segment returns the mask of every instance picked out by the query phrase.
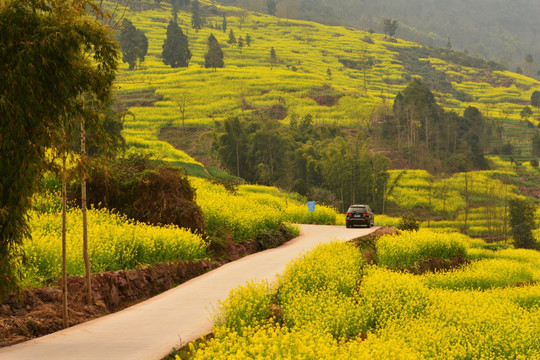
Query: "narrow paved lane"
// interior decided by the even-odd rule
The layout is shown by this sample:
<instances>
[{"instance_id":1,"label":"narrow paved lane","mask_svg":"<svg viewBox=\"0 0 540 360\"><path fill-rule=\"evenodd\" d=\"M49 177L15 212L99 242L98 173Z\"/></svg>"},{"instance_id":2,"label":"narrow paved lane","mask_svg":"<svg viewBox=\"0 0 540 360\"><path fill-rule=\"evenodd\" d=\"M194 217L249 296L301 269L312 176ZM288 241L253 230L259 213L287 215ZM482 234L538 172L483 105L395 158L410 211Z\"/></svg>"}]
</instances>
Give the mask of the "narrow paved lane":
<instances>
[{"instance_id":1,"label":"narrow paved lane","mask_svg":"<svg viewBox=\"0 0 540 360\"><path fill-rule=\"evenodd\" d=\"M369 234L376 229L348 229L343 226L331 226L301 225L301 235L280 247L251 255L223 266L141 303L116 313L81 324L52 334L10 347L0 349L0 359L56 360L67 359L111 359L142 360L161 359L171 351L211 331L211 315L217 302L226 298L230 290L252 279L273 281L276 275L283 272L287 263L301 254L315 247L319 244L336 240L345 241Z\"/></svg>"}]
</instances>

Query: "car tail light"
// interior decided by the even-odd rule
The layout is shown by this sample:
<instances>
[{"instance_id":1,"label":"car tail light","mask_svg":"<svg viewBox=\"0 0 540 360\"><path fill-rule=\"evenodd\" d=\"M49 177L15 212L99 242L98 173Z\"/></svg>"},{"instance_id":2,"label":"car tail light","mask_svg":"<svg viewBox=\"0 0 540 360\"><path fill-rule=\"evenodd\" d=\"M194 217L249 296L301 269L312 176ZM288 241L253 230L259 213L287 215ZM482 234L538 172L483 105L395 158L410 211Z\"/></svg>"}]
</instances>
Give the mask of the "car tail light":
<instances>
[{"instance_id":1,"label":"car tail light","mask_svg":"<svg viewBox=\"0 0 540 360\"><path fill-rule=\"evenodd\" d=\"M348 212L349 213L346 213L347 218L348 217L352 216L352 213Z\"/></svg>"},{"instance_id":2,"label":"car tail light","mask_svg":"<svg viewBox=\"0 0 540 360\"><path fill-rule=\"evenodd\" d=\"M363 213L364 218L365 217L368 217L369 215L369 213Z\"/></svg>"}]
</instances>

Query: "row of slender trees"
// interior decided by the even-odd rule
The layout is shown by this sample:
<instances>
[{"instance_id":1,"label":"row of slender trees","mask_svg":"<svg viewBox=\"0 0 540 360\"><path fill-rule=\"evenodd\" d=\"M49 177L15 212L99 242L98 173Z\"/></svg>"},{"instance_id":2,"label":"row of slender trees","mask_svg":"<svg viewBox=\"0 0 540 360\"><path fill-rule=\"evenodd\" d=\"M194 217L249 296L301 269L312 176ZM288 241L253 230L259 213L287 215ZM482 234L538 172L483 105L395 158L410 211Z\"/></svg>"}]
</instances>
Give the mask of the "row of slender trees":
<instances>
[{"instance_id":1,"label":"row of slender trees","mask_svg":"<svg viewBox=\"0 0 540 360\"><path fill-rule=\"evenodd\" d=\"M408 159L411 166L446 172L465 171L475 169L486 169L488 165L484 155L484 150L488 145L490 128L479 110L474 107L468 107L462 117L455 113L445 111L437 103L433 94L426 85L419 80L414 80L402 91L396 95L391 112L382 117L381 135L388 145L404 153Z\"/></svg>"},{"instance_id":2,"label":"row of slender trees","mask_svg":"<svg viewBox=\"0 0 540 360\"><path fill-rule=\"evenodd\" d=\"M0 168L2 172L0 179L0 297L4 297L18 286L17 264L22 257L22 240L29 235L27 213L32 205L32 196L38 189L43 172L51 166L49 149L53 149L62 160L63 198L63 223L62 230L64 323L67 327L67 305L65 207L66 156L74 140L70 136L75 126L79 125L81 183L85 183L86 145L86 131L91 130L100 133L103 128L103 109L110 100L117 67L118 54L116 43L110 33L97 18L103 20L105 16L98 8L94 8L95 19L88 17L84 2L76 3L60 0L41 2L26 0L14 0L0 3L0 39L3 49L0 53L0 75L3 80L0 84ZM91 302L90 281L90 268L86 236L84 234L82 253L86 269L86 287L87 301ZM82 204L84 225L86 205L83 200ZM83 185L82 199L86 198Z\"/></svg>"},{"instance_id":3,"label":"row of slender trees","mask_svg":"<svg viewBox=\"0 0 540 360\"><path fill-rule=\"evenodd\" d=\"M361 133L354 137L348 136L337 125L315 125L311 116L307 115L299 120L295 115L288 126L261 113L257 113L249 117L233 117L217 124L213 136L212 150L223 164L231 173L252 183L273 185L308 196L314 200L334 206L343 212L350 203L361 202L370 203L376 211L382 211L388 177L387 170L390 161L382 155L371 154L368 137Z\"/></svg>"}]
</instances>

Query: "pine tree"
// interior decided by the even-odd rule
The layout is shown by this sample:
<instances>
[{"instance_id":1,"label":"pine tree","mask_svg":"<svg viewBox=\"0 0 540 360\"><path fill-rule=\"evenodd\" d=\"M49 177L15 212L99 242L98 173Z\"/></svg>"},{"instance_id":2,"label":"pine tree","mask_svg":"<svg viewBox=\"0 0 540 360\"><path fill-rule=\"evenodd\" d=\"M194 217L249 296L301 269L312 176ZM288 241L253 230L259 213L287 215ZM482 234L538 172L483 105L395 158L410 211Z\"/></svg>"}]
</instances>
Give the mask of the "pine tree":
<instances>
[{"instance_id":1,"label":"pine tree","mask_svg":"<svg viewBox=\"0 0 540 360\"><path fill-rule=\"evenodd\" d=\"M212 68L216 71L216 68L220 68L224 67L223 53L219 44L216 38L211 34L208 39L208 51L205 55L205 68Z\"/></svg>"},{"instance_id":2,"label":"pine tree","mask_svg":"<svg viewBox=\"0 0 540 360\"><path fill-rule=\"evenodd\" d=\"M225 33L227 29L227 22L226 15L223 15L222 27L222 31Z\"/></svg>"},{"instance_id":3,"label":"pine tree","mask_svg":"<svg viewBox=\"0 0 540 360\"><path fill-rule=\"evenodd\" d=\"M231 29L229 33L229 38L228 43L232 45L237 43L236 38L232 29Z\"/></svg>"},{"instance_id":4,"label":"pine tree","mask_svg":"<svg viewBox=\"0 0 540 360\"><path fill-rule=\"evenodd\" d=\"M181 67L188 67L189 61L192 55L188 46L188 40L177 23L171 20L167 28L166 38L163 44L162 49L163 49L162 54L163 62L167 65L169 65L174 68Z\"/></svg>"},{"instance_id":5,"label":"pine tree","mask_svg":"<svg viewBox=\"0 0 540 360\"><path fill-rule=\"evenodd\" d=\"M245 40L246 45L249 47L252 42L252 40L249 34L247 34Z\"/></svg>"},{"instance_id":6,"label":"pine tree","mask_svg":"<svg viewBox=\"0 0 540 360\"><path fill-rule=\"evenodd\" d=\"M143 62L148 49L148 40L144 33L135 27L130 20L124 19L122 23L122 29L120 35L120 41L123 58L123 62L128 63L130 71L134 69L137 61Z\"/></svg>"},{"instance_id":7,"label":"pine tree","mask_svg":"<svg viewBox=\"0 0 540 360\"><path fill-rule=\"evenodd\" d=\"M198 0L194 0L192 3L192 27L197 30L201 29L202 27L202 20L200 16L200 5Z\"/></svg>"}]
</instances>

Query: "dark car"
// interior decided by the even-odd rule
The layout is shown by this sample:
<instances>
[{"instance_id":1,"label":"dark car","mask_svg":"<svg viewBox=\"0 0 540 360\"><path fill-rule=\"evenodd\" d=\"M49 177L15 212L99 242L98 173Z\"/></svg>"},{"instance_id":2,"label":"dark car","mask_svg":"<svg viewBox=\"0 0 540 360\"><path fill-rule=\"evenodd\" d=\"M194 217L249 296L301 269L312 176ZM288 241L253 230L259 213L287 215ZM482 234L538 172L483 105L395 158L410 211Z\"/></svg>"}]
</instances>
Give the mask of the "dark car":
<instances>
[{"instance_id":1,"label":"dark car","mask_svg":"<svg viewBox=\"0 0 540 360\"><path fill-rule=\"evenodd\" d=\"M348 228L357 225L366 225L368 228L374 225L374 215L369 205L359 204L355 205L351 205L347 211L346 216L346 227Z\"/></svg>"}]
</instances>

